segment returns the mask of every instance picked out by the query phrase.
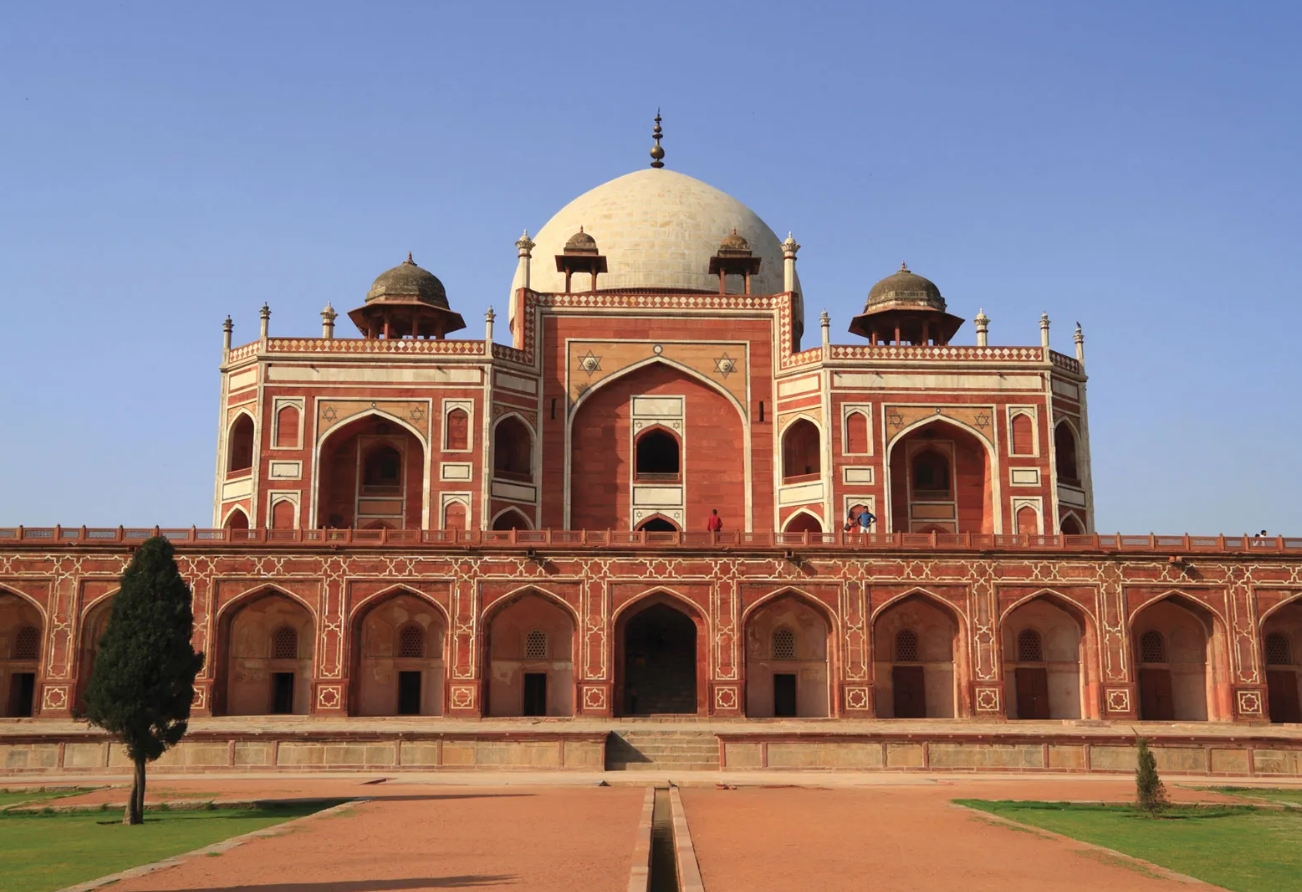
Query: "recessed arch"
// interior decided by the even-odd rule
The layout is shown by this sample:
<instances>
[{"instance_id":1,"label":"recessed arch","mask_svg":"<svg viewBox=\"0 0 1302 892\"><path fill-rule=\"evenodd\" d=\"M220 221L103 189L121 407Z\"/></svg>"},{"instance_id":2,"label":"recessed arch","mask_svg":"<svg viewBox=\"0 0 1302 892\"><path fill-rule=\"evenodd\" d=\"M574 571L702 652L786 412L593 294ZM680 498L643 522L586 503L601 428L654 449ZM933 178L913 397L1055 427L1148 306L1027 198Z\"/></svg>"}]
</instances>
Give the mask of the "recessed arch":
<instances>
[{"instance_id":1,"label":"recessed arch","mask_svg":"<svg viewBox=\"0 0 1302 892\"><path fill-rule=\"evenodd\" d=\"M822 426L807 413L801 413L785 422L780 436L782 483L814 478L822 474L822 451L823 433Z\"/></svg>"},{"instance_id":2,"label":"recessed arch","mask_svg":"<svg viewBox=\"0 0 1302 892\"><path fill-rule=\"evenodd\" d=\"M817 599L798 589L787 587L768 594L743 610L741 622L743 648L746 715L750 717L828 717L836 714L835 699L832 694L832 674L838 627L833 612ZM777 653L780 643L784 652Z\"/></svg>"},{"instance_id":3,"label":"recessed arch","mask_svg":"<svg viewBox=\"0 0 1302 892\"><path fill-rule=\"evenodd\" d=\"M678 434L663 424L651 424L637 432L634 438L634 469L635 479L649 481L678 480L682 470L682 441Z\"/></svg>"},{"instance_id":4,"label":"recessed arch","mask_svg":"<svg viewBox=\"0 0 1302 892\"><path fill-rule=\"evenodd\" d=\"M373 416L378 419L396 424L417 438L424 449L428 447L427 440L423 432L409 421L377 407L363 409L348 416L337 420L327 430L317 432L317 447L318 459L321 446L339 432L356 421L368 416Z\"/></svg>"},{"instance_id":5,"label":"recessed arch","mask_svg":"<svg viewBox=\"0 0 1302 892\"><path fill-rule=\"evenodd\" d=\"M575 668L580 652L580 623L575 609L553 593L534 586L524 586L496 600L481 613L485 716L566 716L574 714L576 698ZM541 636L544 645L540 652L536 646Z\"/></svg>"},{"instance_id":6,"label":"recessed arch","mask_svg":"<svg viewBox=\"0 0 1302 892\"><path fill-rule=\"evenodd\" d=\"M572 431L573 420L578 413L578 409L595 393L607 386L641 369L658 364L690 376L726 398L737 411L745 429L747 418L746 409L731 392L718 383L694 369L662 356L655 356L627 366L591 385L574 402L567 421L567 437Z\"/></svg>"},{"instance_id":7,"label":"recessed arch","mask_svg":"<svg viewBox=\"0 0 1302 892\"><path fill-rule=\"evenodd\" d=\"M890 437L885 449L884 462L888 482L885 488L887 528L898 532L902 524L906 532L911 523L909 514L908 487L912 482L907 476L901 481L899 475L908 473L900 465L907 464L907 451L900 462L896 460L896 452L911 434L933 425L942 428L946 425L975 439L977 447L984 449L984 466L982 486L989 489L984 495L981 512L983 530L996 534L1003 533L1001 469L1000 459L989 436L966 422L944 415L930 415L919 419L903 427ZM955 520L951 523L958 524L964 510L955 496ZM953 470L955 478L959 473L957 445L962 441L956 440ZM951 482L951 489L957 489L957 479ZM941 527L946 532L952 531Z\"/></svg>"},{"instance_id":8,"label":"recessed arch","mask_svg":"<svg viewBox=\"0 0 1302 892\"><path fill-rule=\"evenodd\" d=\"M1098 672L1098 639L1094 617L1087 608L1059 592L1048 588L1018 599L999 614L998 638L1005 682L1006 712L1009 718L1030 719L1064 719L1097 718L1100 683ZM1038 660L1027 660L1022 652L1020 637L1029 630L1041 637L1042 657Z\"/></svg>"},{"instance_id":9,"label":"recessed arch","mask_svg":"<svg viewBox=\"0 0 1302 892\"><path fill-rule=\"evenodd\" d=\"M783 532L790 533L801 533L808 532L812 534L821 534L825 532L822 520L815 512L803 508L796 511L788 518L783 527Z\"/></svg>"},{"instance_id":10,"label":"recessed arch","mask_svg":"<svg viewBox=\"0 0 1302 892\"><path fill-rule=\"evenodd\" d=\"M257 428L255 418L247 411L242 409L237 411L227 426L226 451L227 455L226 474L241 474L247 470L251 474L257 450L256 437Z\"/></svg>"},{"instance_id":11,"label":"recessed arch","mask_svg":"<svg viewBox=\"0 0 1302 892\"><path fill-rule=\"evenodd\" d=\"M494 476L534 483L537 437L532 425L519 413L512 411L503 414L493 421L491 435L491 441L493 445L492 466Z\"/></svg>"},{"instance_id":12,"label":"recessed arch","mask_svg":"<svg viewBox=\"0 0 1302 892\"><path fill-rule=\"evenodd\" d=\"M45 614L31 599L0 587L0 717L29 718L39 714L38 678L44 674L41 668L43 659L48 662Z\"/></svg>"},{"instance_id":13,"label":"recessed arch","mask_svg":"<svg viewBox=\"0 0 1302 892\"><path fill-rule=\"evenodd\" d=\"M1261 613L1258 618L1258 626L1263 629L1267 619L1282 609L1288 606L1302 601L1302 591L1298 591L1284 598Z\"/></svg>"},{"instance_id":14,"label":"recessed arch","mask_svg":"<svg viewBox=\"0 0 1302 892\"><path fill-rule=\"evenodd\" d=\"M913 588L891 598L871 612L868 628L874 671L877 716L884 718L965 718L969 710L966 695L969 674L966 618L959 608L938 595L923 588ZM916 647L901 660L896 654L897 636L901 631L911 633Z\"/></svg>"},{"instance_id":15,"label":"recessed arch","mask_svg":"<svg viewBox=\"0 0 1302 892\"><path fill-rule=\"evenodd\" d=\"M426 436L409 422L376 407L354 413L317 435L312 471L311 500L307 523L314 523L317 528L365 528L372 520L380 520L393 528L422 528L427 525L430 479L429 445ZM396 490L391 486L365 484L365 458L385 442L401 454L401 480Z\"/></svg>"},{"instance_id":16,"label":"recessed arch","mask_svg":"<svg viewBox=\"0 0 1302 892\"><path fill-rule=\"evenodd\" d=\"M24 602L37 611L41 618L42 626L46 623L48 616L47 612L40 602L33 596L6 582L0 585L0 597L7 595L13 596Z\"/></svg>"},{"instance_id":17,"label":"recessed arch","mask_svg":"<svg viewBox=\"0 0 1302 892\"><path fill-rule=\"evenodd\" d=\"M702 610L677 593L661 588L641 595L622 606L613 616L615 644L615 675L614 706L617 715L700 714L705 710L706 670L708 663L708 623Z\"/></svg>"},{"instance_id":18,"label":"recessed arch","mask_svg":"<svg viewBox=\"0 0 1302 892\"><path fill-rule=\"evenodd\" d=\"M480 624L483 625L492 618L494 612L505 608L518 599L532 595L536 595L552 602L570 614L572 621L576 624L576 628L580 628L581 619L578 610L558 594L543 587L531 584L527 584L508 591L483 607L480 614Z\"/></svg>"},{"instance_id":19,"label":"recessed arch","mask_svg":"<svg viewBox=\"0 0 1302 892\"><path fill-rule=\"evenodd\" d=\"M532 530L533 526L529 519L522 511L515 507L508 507L495 514L490 524L490 531L509 531L513 529Z\"/></svg>"},{"instance_id":20,"label":"recessed arch","mask_svg":"<svg viewBox=\"0 0 1302 892\"><path fill-rule=\"evenodd\" d=\"M1131 614L1129 628L1130 657L1136 669L1139 693L1139 716L1141 720L1174 721L1207 721L1221 718L1221 703L1230 701L1226 625L1216 609L1178 589L1162 593L1136 608ZM1160 633L1163 643L1162 662L1142 659L1142 641L1152 632Z\"/></svg>"},{"instance_id":21,"label":"recessed arch","mask_svg":"<svg viewBox=\"0 0 1302 892\"><path fill-rule=\"evenodd\" d=\"M637 520L635 528L637 531L652 532L681 532L681 528L676 521L666 515L657 512Z\"/></svg>"},{"instance_id":22,"label":"recessed arch","mask_svg":"<svg viewBox=\"0 0 1302 892\"><path fill-rule=\"evenodd\" d=\"M777 600L788 597L795 598L821 614L829 629L834 634L838 634L838 625L836 613L827 605L805 590L791 586L783 586L760 597L742 611L741 622L743 626L754 612Z\"/></svg>"},{"instance_id":23,"label":"recessed arch","mask_svg":"<svg viewBox=\"0 0 1302 892\"><path fill-rule=\"evenodd\" d=\"M248 515L242 507L237 505L230 509L227 513L222 525L223 529L234 530L246 530L250 528L250 523Z\"/></svg>"},{"instance_id":24,"label":"recessed arch","mask_svg":"<svg viewBox=\"0 0 1302 892\"><path fill-rule=\"evenodd\" d=\"M1086 535L1086 528L1080 517L1073 511L1067 511L1060 517L1059 528L1062 535Z\"/></svg>"},{"instance_id":25,"label":"recessed arch","mask_svg":"<svg viewBox=\"0 0 1302 892\"><path fill-rule=\"evenodd\" d=\"M276 585L264 583L233 598L221 607L214 616L217 637L212 708L215 715L307 714L311 708L311 686L318 645L316 640L317 614L305 599ZM277 638L283 628L291 628L295 637L295 653L292 657L277 651Z\"/></svg>"},{"instance_id":26,"label":"recessed arch","mask_svg":"<svg viewBox=\"0 0 1302 892\"><path fill-rule=\"evenodd\" d=\"M1081 481L1080 468L1080 433L1068 418L1063 417L1055 423L1053 440L1056 472L1059 480L1070 485L1079 486Z\"/></svg>"}]
</instances>

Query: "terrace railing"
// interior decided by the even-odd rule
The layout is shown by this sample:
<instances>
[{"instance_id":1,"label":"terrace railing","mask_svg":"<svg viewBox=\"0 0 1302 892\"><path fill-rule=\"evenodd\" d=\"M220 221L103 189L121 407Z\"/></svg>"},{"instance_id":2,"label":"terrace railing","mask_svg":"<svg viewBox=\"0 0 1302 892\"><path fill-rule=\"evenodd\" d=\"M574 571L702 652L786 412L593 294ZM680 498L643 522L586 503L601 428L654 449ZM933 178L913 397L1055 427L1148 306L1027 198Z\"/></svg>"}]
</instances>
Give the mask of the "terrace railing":
<instances>
[{"instance_id":1,"label":"terrace railing","mask_svg":"<svg viewBox=\"0 0 1302 892\"><path fill-rule=\"evenodd\" d=\"M564 548L738 550L910 550L1109 553L1140 552L1168 554L1172 559L1198 554L1302 554L1302 537L1091 534L1087 535L1040 535L957 533L861 533L856 530L825 533L743 532L658 532L619 530L513 530L509 531L388 529L230 529L118 527L0 527L0 545L50 546L132 544L160 534L176 544L207 546L255 545L314 548L335 546L398 547L426 546L449 549L513 549Z\"/></svg>"}]
</instances>

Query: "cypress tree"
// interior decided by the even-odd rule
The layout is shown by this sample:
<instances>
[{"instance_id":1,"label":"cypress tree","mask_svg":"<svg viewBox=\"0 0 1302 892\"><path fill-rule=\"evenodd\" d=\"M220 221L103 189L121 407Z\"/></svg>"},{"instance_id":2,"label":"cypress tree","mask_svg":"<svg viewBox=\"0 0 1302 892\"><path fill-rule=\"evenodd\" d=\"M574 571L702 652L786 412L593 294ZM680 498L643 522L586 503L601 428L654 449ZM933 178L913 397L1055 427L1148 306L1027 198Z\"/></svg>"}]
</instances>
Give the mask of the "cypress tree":
<instances>
[{"instance_id":1,"label":"cypress tree","mask_svg":"<svg viewBox=\"0 0 1302 892\"><path fill-rule=\"evenodd\" d=\"M152 537L139 546L121 579L86 694L86 716L90 722L118 736L134 765L133 790L122 819L125 824L143 824L146 762L155 760L186 733L194 692L193 682L205 659L192 648L193 618L190 590L177 569L172 544L162 537Z\"/></svg>"},{"instance_id":2,"label":"cypress tree","mask_svg":"<svg viewBox=\"0 0 1302 892\"><path fill-rule=\"evenodd\" d=\"M1155 816L1170 805L1164 785L1159 776L1156 768L1155 759L1144 738L1139 738L1137 742L1138 748L1138 761L1136 773L1137 806L1151 816Z\"/></svg>"}]
</instances>

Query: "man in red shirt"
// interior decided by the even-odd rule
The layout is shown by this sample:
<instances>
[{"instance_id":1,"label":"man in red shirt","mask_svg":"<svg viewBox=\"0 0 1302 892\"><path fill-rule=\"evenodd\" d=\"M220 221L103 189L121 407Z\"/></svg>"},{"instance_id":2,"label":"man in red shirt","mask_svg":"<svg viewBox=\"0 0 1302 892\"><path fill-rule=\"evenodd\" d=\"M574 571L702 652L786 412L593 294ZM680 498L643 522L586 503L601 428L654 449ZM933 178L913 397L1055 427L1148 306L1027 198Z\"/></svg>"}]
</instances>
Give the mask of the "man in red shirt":
<instances>
[{"instance_id":1,"label":"man in red shirt","mask_svg":"<svg viewBox=\"0 0 1302 892\"><path fill-rule=\"evenodd\" d=\"M707 523L707 530L716 533L721 531L723 526L721 517L717 514L717 509L713 509Z\"/></svg>"}]
</instances>

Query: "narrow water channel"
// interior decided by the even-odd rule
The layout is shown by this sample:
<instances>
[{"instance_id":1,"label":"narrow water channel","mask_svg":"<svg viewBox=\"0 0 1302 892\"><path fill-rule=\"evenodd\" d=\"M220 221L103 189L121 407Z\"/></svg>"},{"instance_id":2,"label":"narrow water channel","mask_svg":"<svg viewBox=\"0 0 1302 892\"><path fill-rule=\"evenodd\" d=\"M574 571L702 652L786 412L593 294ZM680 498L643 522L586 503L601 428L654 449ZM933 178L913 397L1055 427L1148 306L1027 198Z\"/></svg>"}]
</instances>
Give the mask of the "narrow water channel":
<instances>
[{"instance_id":1,"label":"narrow water channel","mask_svg":"<svg viewBox=\"0 0 1302 892\"><path fill-rule=\"evenodd\" d=\"M653 817L652 824L650 872L648 888L650 892L679 892L680 888L676 860L670 794L668 789L656 788L654 796Z\"/></svg>"}]
</instances>

